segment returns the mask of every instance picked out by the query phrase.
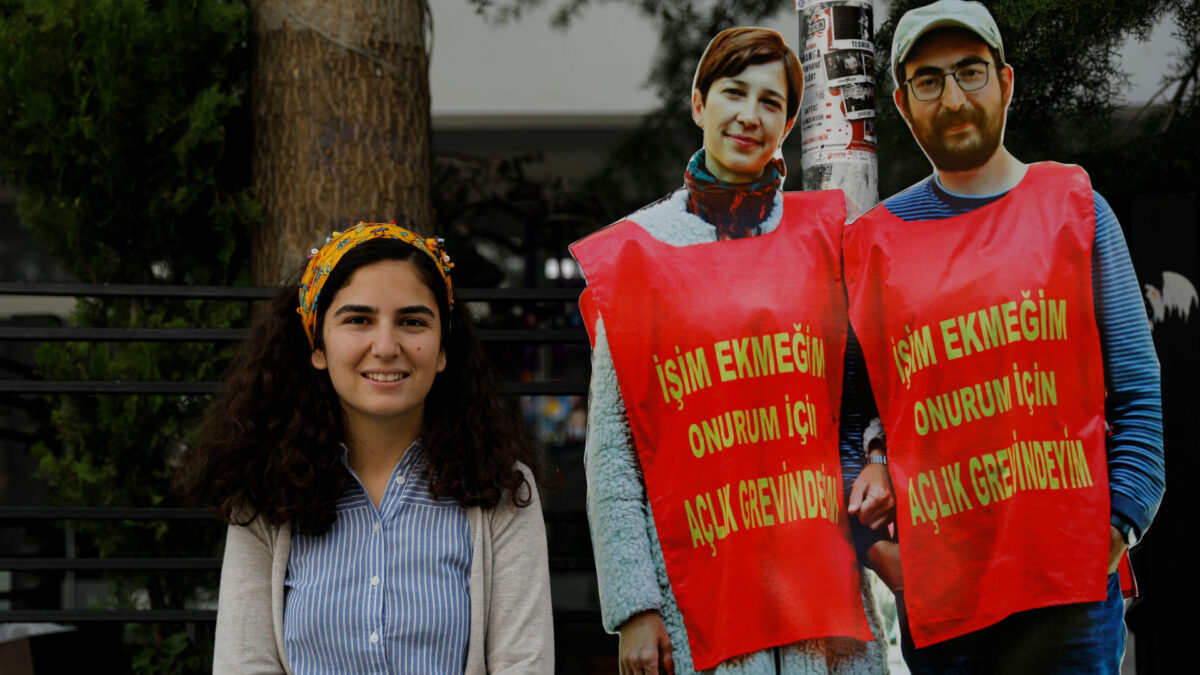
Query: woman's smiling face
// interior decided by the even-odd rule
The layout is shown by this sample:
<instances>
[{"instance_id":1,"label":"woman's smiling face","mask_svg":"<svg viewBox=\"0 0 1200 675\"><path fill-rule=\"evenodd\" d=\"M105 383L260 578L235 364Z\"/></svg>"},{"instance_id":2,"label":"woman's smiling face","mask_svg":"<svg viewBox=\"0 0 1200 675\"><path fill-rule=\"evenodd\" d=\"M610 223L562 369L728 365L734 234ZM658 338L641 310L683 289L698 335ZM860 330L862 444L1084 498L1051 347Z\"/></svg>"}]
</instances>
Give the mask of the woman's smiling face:
<instances>
[{"instance_id":1,"label":"woman's smiling face","mask_svg":"<svg viewBox=\"0 0 1200 675\"><path fill-rule=\"evenodd\" d=\"M411 262L388 260L363 266L355 271L333 297L325 313L321 329L321 345L312 352L312 366L327 371L340 401L347 427L351 429L359 423L394 423L419 427L423 421L424 402L438 373L446 367L446 357L441 345L441 325L438 307L433 291L424 284Z\"/></svg>"},{"instance_id":2,"label":"woman's smiling face","mask_svg":"<svg viewBox=\"0 0 1200 675\"><path fill-rule=\"evenodd\" d=\"M749 65L737 75L714 79L705 97L694 89L692 103L693 120L703 129L706 167L719 180L734 183L750 182L759 177L781 143L793 121L787 119L788 84L783 61Z\"/></svg>"}]
</instances>

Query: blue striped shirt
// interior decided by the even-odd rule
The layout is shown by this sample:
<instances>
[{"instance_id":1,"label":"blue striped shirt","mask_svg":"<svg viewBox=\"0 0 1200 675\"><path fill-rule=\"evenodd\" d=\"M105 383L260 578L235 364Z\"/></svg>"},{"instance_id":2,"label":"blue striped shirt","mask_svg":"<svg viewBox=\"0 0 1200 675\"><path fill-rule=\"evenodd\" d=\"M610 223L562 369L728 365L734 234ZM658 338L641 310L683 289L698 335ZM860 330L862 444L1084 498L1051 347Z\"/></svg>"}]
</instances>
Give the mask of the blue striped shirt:
<instances>
[{"instance_id":1,"label":"blue striped shirt","mask_svg":"<svg viewBox=\"0 0 1200 675\"><path fill-rule=\"evenodd\" d=\"M469 572L473 553L466 510L458 502L433 500L424 477L426 463L419 442L410 447L393 471L377 509L357 477L335 507L335 522L324 536L293 535L285 585L284 638L287 659L296 675L315 673L463 673L470 626ZM343 463L351 470L343 452Z\"/></svg>"},{"instance_id":2,"label":"blue striped shirt","mask_svg":"<svg viewBox=\"0 0 1200 675\"><path fill-rule=\"evenodd\" d=\"M848 496L852 485L866 464L866 453L863 444L863 435L871 419L879 416L870 386L861 346L854 333L853 327L848 325L846 345L843 361L843 385L839 421L839 453L845 492ZM852 526L858 519L851 519Z\"/></svg>"},{"instance_id":3,"label":"blue striped shirt","mask_svg":"<svg viewBox=\"0 0 1200 675\"><path fill-rule=\"evenodd\" d=\"M1113 514L1134 526L1140 536L1148 528L1160 504L1165 486L1161 398L1159 368L1143 301L1121 228L1110 206L1098 193L1092 192L1096 222L1092 252L1092 282L1095 318L1099 329L1107 389L1106 420L1111 429L1107 456ZM1006 193L978 197L955 195L941 186L935 175L884 201L882 207L903 221L938 220L963 214L998 200Z\"/></svg>"},{"instance_id":4,"label":"blue striped shirt","mask_svg":"<svg viewBox=\"0 0 1200 675\"><path fill-rule=\"evenodd\" d=\"M853 484L865 467L867 459L863 443L864 433L872 419L879 416L871 388L861 346L852 328L849 324L844 359L843 384L839 423L839 453L843 479L844 501L848 500ZM848 520L859 558L865 560L866 551L876 541L889 538L887 528L872 531L855 516Z\"/></svg>"}]
</instances>

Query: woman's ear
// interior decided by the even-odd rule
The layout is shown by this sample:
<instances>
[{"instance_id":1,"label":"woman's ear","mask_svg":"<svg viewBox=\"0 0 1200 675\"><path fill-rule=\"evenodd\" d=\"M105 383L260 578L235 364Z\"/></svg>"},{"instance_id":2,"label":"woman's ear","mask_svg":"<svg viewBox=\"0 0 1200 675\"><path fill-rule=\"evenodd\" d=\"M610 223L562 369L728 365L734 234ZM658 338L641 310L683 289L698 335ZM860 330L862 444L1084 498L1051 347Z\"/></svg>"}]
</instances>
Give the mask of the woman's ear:
<instances>
[{"instance_id":1,"label":"woman's ear","mask_svg":"<svg viewBox=\"0 0 1200 675\"><path fill-rule=\"evenodd\" d=\"M704 99L699 90L697 89L693 89L691 106L693 119L696 125L703 129L702 116L704 103Z\"/></svg>"},{"instance_id":2,"label":"woman's ear","mask_svg":"<svg viewBox=\"0 0 1200 675\"><path fill-rule=\"evenodd\" d=\"M311 354L311 362L314 368L320 370L327 370L327 361L323 349L318 348L314 348Z\"/></svg>"}]
</instances>

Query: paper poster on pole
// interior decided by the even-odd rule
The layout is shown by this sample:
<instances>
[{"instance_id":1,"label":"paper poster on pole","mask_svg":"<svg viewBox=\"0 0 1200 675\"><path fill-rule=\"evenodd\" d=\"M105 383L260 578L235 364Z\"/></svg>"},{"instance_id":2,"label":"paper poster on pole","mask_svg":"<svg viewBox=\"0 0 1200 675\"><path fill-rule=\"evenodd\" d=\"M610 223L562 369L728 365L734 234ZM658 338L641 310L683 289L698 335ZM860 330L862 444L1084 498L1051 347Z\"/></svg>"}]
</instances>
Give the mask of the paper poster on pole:
<instances>
[{"instance_id":1,"label":"paper poster on pole","mask_svg":"<svg viewBox=\"0 0 1200 675\"><path fill-rule=\"evenodd\" d=\"M876 150L874 129L875 107L875 57L873 39L873 8L870 0L797 0L804 53L801 57L805 83L799 122L802 147L802 169L806 189L842 188L858 203L873 203L876 197ZM834 170L838 164L845 170Z\"/></svg>"}]
</instances>

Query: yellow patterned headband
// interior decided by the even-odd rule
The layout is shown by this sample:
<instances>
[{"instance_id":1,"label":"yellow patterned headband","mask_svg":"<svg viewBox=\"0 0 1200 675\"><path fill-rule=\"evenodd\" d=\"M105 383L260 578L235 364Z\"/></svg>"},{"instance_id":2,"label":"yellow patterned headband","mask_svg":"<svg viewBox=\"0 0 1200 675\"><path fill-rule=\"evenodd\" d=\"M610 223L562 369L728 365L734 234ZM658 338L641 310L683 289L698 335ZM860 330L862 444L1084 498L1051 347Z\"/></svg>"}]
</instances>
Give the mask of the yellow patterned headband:
<instances>
[{"instance_id":1,"label":"yellow patterned headband","mask_svg":"<svg viewBox=\"0 0 1200 675\"><path fill-rule=\"evenodd\" d=\"M310 343L314 345L317 316L317 303L324 284L332 271L344 255L360 243L370 240L385 238L396 239L409 243L430 257L445 282L448 303L451 308L454 303L450 273L454 266L444 248L444 241L440 238L425 238L398 226L393 220L390 224L361 222L353 228L342 232L334 231L321 249L312 249L309 254L309 261L299 287L299 306L297 310Z\"/></svg>"}]
</instances>

